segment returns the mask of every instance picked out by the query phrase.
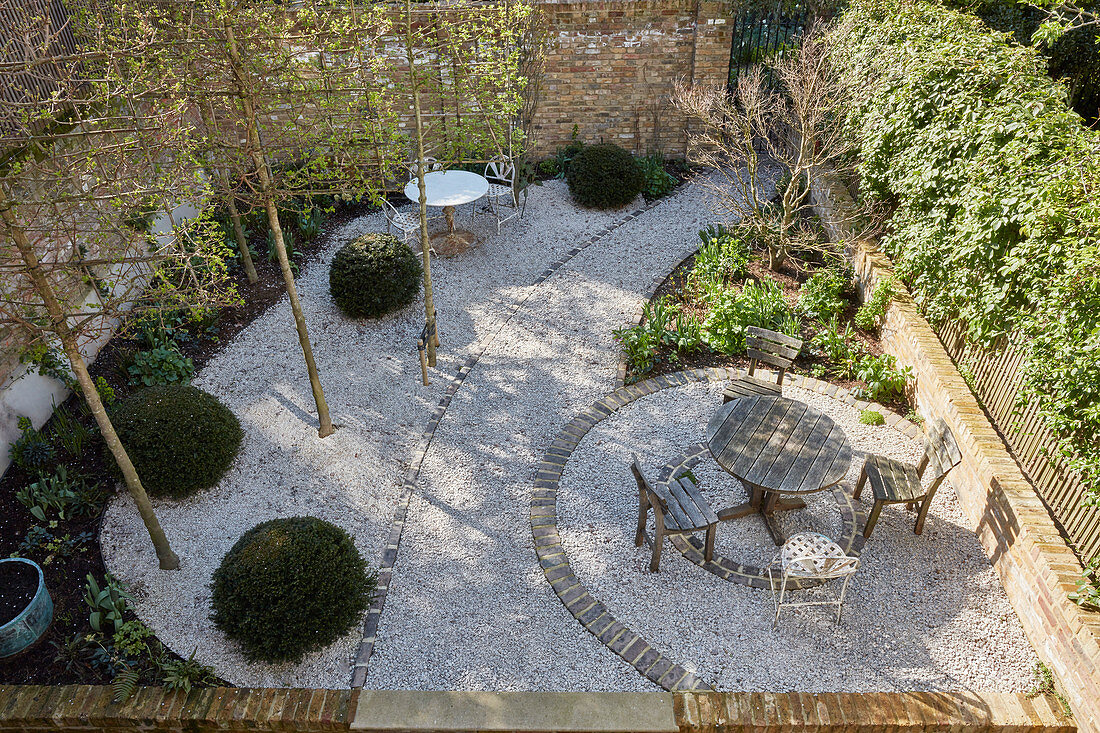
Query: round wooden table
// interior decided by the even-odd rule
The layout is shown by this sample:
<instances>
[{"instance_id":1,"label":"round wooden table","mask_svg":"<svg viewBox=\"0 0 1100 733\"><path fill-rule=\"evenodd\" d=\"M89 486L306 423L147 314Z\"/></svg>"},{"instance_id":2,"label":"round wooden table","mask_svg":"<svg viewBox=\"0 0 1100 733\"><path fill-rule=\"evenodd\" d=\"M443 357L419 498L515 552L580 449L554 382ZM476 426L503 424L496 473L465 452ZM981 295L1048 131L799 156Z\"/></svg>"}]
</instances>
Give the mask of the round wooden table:
<instances>
[{"instance_id":1,"label":"round wooden table","mask_svg":"<svg viewBox=\"0 0 1100 733\"><path fill-rule=\"evenodd\" d=\"M449 231L432 237L433 247L438 254L445 255L459 254L467 249L476 239L476 235L468 230L456 230L454 220L455 206L475 201L488 193L489 183L483 176L471 172L459 170L427 172L424 176L426 205L443 208ZM420 194L418 178L414 177L406 184L404 191L406 197L419 204Z\"/></svg>"},{"instance_id":2,"label":"round wooden table","mask_svg":"<svg viewBox=\"0 0 1100 733\"><path fill-rule=\"evenodd\" d=\"M775 511L797 509L806 506L797 496L828 489L840 482L848 472L852 451L845 434L829 417L800 402L779 396L759 395L736 399L720 407L708 422L706 433L708 447L719 464L751 490L750 501L716 512L721 520L730 520L759 512L764 518L776 544L781 545L785 540L773 518ZM782 495L792 495L794 499L782 499Z\"/></svg>"}]
</instances>

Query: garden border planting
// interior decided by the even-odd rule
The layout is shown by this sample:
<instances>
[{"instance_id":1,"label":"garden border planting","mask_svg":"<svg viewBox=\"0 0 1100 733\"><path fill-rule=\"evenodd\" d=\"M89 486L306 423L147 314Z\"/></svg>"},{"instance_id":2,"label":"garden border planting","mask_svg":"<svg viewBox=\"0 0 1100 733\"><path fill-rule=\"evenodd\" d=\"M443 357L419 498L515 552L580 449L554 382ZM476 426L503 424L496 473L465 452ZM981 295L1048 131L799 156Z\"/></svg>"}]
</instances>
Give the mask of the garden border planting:
<instances>
[{"instance_id":1,"label":"garden border planting","mask_svg":"<svg viewBox=\"0 0 1100 733\"><path fill-rule=\"evenodd\" d=\"M956 436L964 459L952 476L958 498L1003 585L1029 639L1042 660L1051 668L1083 732L1100 732L1100 614L1077 606L1068 596L1082 575L1082 566L1057 529L1049 513L969 389L940 340L907 292L899 292L888 306L882 332L883 349L913 369L912 399L919 413L927 419L944 418ZM854 204L846 188L828 176L815 177L812 187L816 211L833 240L848 242L848 254L854 265L860 289L868 298L876 283L892 274L891 262L873 243L848 238L844 223L854 219L849 213Z\"/></svg>"}]
</instances>

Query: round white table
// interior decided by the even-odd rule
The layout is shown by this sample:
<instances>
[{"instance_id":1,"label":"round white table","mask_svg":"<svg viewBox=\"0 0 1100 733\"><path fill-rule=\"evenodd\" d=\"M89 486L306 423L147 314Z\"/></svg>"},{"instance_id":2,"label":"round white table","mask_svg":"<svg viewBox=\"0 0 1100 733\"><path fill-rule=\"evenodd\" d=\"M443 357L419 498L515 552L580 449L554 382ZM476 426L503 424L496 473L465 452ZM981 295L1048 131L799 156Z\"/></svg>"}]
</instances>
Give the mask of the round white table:
<instances>
[{"instance_id":1,"label":"round white table","mask_svg":"<svg viewBox=\"0 0 1100 733\"><path fill-rule=\"evenodd\" d=\"M474 233L464 230L456 231L454 220L455 206L475 201L488 193L489 183L483 176L471 172L459 170L429 172L424 175L426 202L427 206L442 207L449 230L444 234L433 239L433 245L439 244L437 252L443 254L456 254L466 249L475 238ZM420 195L418 179L414 177L405 186L404 193L411 201L419 203ZM445 242L446 248L440 248Z\"/></svg>"}]
</instances>

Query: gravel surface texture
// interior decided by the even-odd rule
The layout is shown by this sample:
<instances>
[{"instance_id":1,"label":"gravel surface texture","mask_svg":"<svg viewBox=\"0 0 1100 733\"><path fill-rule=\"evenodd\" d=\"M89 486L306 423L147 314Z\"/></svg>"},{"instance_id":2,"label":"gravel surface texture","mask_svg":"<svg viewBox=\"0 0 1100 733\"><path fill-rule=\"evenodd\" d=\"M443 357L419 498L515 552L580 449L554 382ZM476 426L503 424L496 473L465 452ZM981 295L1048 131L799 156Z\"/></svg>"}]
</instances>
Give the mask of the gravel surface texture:
<instances>
[{"instance_id":1,"label":"gravel surface texture","mask_svg":"<svg viewBox=\"0 0 1100 733\"><path fill-rule=\"evenodd\" d=\"M240 686L347 687L361 628L294 665L249 664L209 619L210 578L226 552L246 529L271 518L309 514L327 519L349 531L368 562L377 566L408 458L432 410L476 340L498 329L506 306L521 296L544 269L580 242L642 204L613 212L581 211L571 201L564 182L552 181L533 189L524 218L507 223L498 238L494 221L481 215L470 221L469 207L459 208L458 225L479 232L482 242L457 258L432 258L433 282L442 346L431 386L421 386L416 341L424 321L422 301L379 321L355 321L340 314L328 291L328 264L339 247L362 233L386 230L380 213L361 217L336 230L317 259L304 266L298 285L326 396L338 431L324 440L317 438L315 409L289 306L285 298L242 331L196 378L195 385L218 396L240 418L245 435L240 455L218 486L185 501L155 501L156 512L183 566L176 572L160 571L146 532L129 497L122 491L105 513L100 539L107 568L133 592L139 617L175 652L213 666L219 676Z\"/></svg>"},{"instance_id":2,"label":"gravel surface texture","mask_svg":"<svg viewBox=\"0 0 1100 733\"><path fill-rule=\"evenodd\" d=\"M667 544L659 574L648 573L649 547L634 547L638 489L628 469L631 454L636 452L652 479L688 446L705 441L705 423L721 403L721 385L696 384L664 390L634 402L598 424L576 448L562 477L558 502L559 530L574 574L623 623L718 689L765 691L854 691L967 690L1018 692L1031 688L1036 658L996 576L958 506L953 489L946 483L938 491L922 536L912 534L913 516L901 505L886 507L861 557L861 568L850 585L839 626L830 607L785 609L777 631L770 626L774 612L770 592L720 579L682 557ZM857 410L829 397L787 385L783 394L825 412L845 431L856 454L844 484L850 491L858 477L864 450L916 463L922 447L889 427L860 425ZM741 562L763 567L777 552L761 517L753 516L719 524L715 551ZM807 496L807 508L782 514L781 526L788 534L808 528L837 538L841 522L835 499L826 491ZM722 507L745 501L747 493L707 455L693 470L711 506ZM873 501L868 488L861 500L867 510ZM795 591L802 599L825 590Z\"/></svg>"}]
</instances>

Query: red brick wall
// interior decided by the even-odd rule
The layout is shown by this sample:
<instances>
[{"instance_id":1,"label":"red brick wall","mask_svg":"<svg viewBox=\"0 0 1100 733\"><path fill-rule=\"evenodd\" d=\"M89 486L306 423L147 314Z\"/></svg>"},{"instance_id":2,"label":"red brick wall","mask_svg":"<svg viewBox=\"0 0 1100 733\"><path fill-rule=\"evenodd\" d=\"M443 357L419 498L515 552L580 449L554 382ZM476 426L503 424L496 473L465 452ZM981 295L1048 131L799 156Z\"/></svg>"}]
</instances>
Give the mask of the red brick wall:
<instances>
[{"instance_id":1,"label":"red brick wall","mask_svg":"<svg viewBox=\"0 0 1100 733\"><path fill-rule=\"evenodd\" d=\"M967 386L944 347L909 295L901 294L889 305L882 333L883 347L915 374L914 401L919 413L927 419L942 417L953 430L963 454L963 462L949 475L961 505L1001 580L1030 641L1041 659L1052 669L1071 706L1081 731L1100 733L1100 613L1083 610L1066 597L1081 576L1081 564L1062 538L1047 510ZM852 220L844 213L853 205L847 190L831 181L817 180L813 189L816 210L833 239L848 241L843 222ZM849 251L863 293L868 295L877 281L891 272L890 260L869 242L855 242Z\"/></svg>"}]
</instances>

